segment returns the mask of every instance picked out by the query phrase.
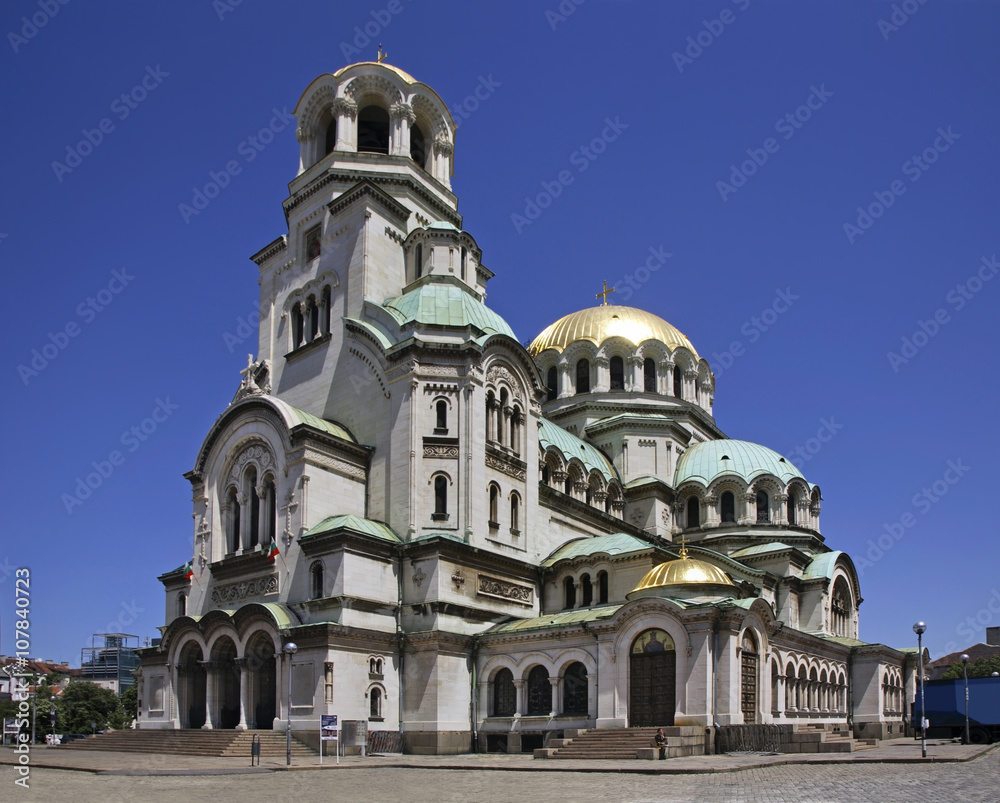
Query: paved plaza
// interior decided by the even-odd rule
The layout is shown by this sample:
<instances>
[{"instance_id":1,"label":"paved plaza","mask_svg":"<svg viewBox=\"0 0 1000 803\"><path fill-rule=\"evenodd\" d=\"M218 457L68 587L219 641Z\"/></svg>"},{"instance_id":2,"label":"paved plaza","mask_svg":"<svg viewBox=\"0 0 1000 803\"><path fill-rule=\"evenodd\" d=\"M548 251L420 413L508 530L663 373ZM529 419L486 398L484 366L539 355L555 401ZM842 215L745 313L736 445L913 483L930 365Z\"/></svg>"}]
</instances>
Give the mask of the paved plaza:
<instances>
[{"instance_id":1,"label":"paved plaza","mask_svg":"<svg viewBox=\"0 0 1000 803\"><path fill-rule=\"evenodd\" d=\"M919 744L901 740L872 751L846 756L716 756L660 762L613 762L537 761L518 756L485 756L427 757L393 756L342 759L342 764L303 762L286 772L283 761L266 760L261 768L251 770L244 760L199 758L53 750L35 752L30 791L15 786L16 771L9 748L0 752L0 800L126 801L132 803L189 800L253 800L299 801L329 799L347 800L466 801L596 800L617 801L763 801L781 803L788 801L904 801L995 802L998 798L1000 748L986 749L943 743L929 743L930 761L920 761Z\"/></svg>"}]
</instances>

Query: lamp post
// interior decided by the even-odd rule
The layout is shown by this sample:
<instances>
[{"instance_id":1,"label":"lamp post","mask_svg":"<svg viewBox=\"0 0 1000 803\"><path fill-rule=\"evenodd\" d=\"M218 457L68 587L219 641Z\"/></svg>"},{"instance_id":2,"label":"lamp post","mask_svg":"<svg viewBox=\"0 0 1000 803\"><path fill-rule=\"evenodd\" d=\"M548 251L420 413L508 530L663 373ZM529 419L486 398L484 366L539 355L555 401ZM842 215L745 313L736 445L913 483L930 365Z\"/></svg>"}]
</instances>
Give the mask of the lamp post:
<instances>
[{"instance_id":1,"label":"lamp post","mask_svg":"<svg viewBox=\"0 0 1000 803\"><path fill-rule=\"evenodd\" d=\"M55 697L53 694L50 698L50 713L51 731L54 736L56 729L56 720Z\"/></svg>"},{"instance_id":2,"label":"lamp post","mask_svg":"<svg viewBox=\"0 0 1000 803\"><path fill-rule=\"evenodd\" d=\"M923 658L922 651L922 636L926 629L926 625L923 621L913 624L913 630L918 636L919 683L920 689L921 717L921 746L922 758L926 758L926 724L925 711Z\"/></svg>"},{"instance_id":3,"label":"lamp post","mask_svg":"<svg viewBox=\"0 0 1000 803\"><path fill-rule=\"evenodd\" d=\"M969 716L969 692L967 671L967 667L970 657L967 653L960 656L963 666L963 671L965 698L965 725L963 743L967 745L970 743Z\"/></svg>"},{"instance_id":4,"label":"lamp post","mask_svg":"<svg viewBox=\"0 0 1000 803\"><path fill-rule=\"evenodd\" d=\"M291 762L291 692L292 688L291 669L291 664L292 658L297 650L297 645L293 642L289 642L284 645L284 652L288 654L287 672L288 676L287 683L286 714L286 766L290 766Z\"/></svg>"}]
</instances>

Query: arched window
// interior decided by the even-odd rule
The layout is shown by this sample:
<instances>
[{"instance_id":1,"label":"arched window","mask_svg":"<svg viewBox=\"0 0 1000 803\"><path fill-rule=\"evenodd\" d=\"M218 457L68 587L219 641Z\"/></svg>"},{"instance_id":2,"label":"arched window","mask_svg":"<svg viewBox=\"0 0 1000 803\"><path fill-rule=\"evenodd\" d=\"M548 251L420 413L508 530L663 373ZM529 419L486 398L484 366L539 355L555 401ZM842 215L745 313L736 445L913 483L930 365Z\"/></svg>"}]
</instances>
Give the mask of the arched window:
<instances>
[{"instance_id":1,"label":"arched window","mask_svg":"<svg viewBox=\"0 0 1000 803\"><path fill-rule=\"evenodd\" d=\"M552 687L549 681L548 671L542 666L535 666L529 674L527 687L527 715L531 716L546 715L550 714L552 710Z\"/></svg>"},{"instance_id":2,"label":"arched window","mask_svg":"<svg viewBox=\"0 0 1000 803\"><path fill-rule=\"evenodd\" d=\"M331 291L330 287L324 287L322 295L322 333L329 334L331 330L330 324L331 318Z\"/></svg>"},{"instance_id":3,"label":"arched window","mask_svg":"<svg viewBox=\"0 0 1000 803\"><path fill-rule=\"evenodd\" d=\"M588 715L588 683L586 667L580 662L575 662L567 668L564 676L563 689L563 715Z\"/></svg>"},{"instance_id":4,"label":"arched window","mask_svg":"<svg viewBox=\"0 0 1000 803\"><path fill-rule=\"evenodd\" d=\"M650 393L657 393L656 370L655 361L651 358L645 358L643 364L644 387L644 391Z\"/></svg>"},{"instance_id":5,"label":"arched window","mask_svg":"<svg viewBox=\"0 0 1000 803\"><path fill-rule=\"evenodd\" d=\"M609 585L608 574L606 571L602 571L597 574L598 596L598 604L607 604L609 597Z\"/></svg>"},{"instance_id":6,"label":"arched window","mask_svg":"<svg viewBox=\"0 0 1000 803\"><path fill-rule=\"evenodd\" d=\"M610 364L610 390L624 390L625 386L624 381L624 365L623 360L620 356L611 357Z\"/></svg>"},{"instance_id":7,"label":"arched window","mask_svg":"<svg viewBox=\"0 0 1000 803\"><path fill-rule=\"evenodd\" d=\"M262 535L261 543L268 547L276 538L276 491L273 476L267 475L264 482L264 531Z\"/></svg>"},{"instance_id":8,"label":"arched window","mask_svg":"<svg viewBox=\"0 0 1000 803\"><path fill-rule=\"evenodd\" d=\"M492 392L488 392L486 399L485 417L486 421L486 438L487 442L491 442L494 440L493 429L493 422L495 398Z\"/></svg>"},{"instance_id":9,"label":"arched window","mask_svg":"<svg viewBox=\"0 0 1000 803\"><path fill-rule=\"evenodd\" d=\"M328 155L335 149L337 137L337 126L336 117L334 117L326 128L325 137L325 148L324 155Z\"/></svg>"},{"instance_id":10,"label":"arched window","mask_svg":"<svg viewBox=\"0 0 1000 803\"><path fill-rule=\"evenodd\" d=\"M522 415L520 407L515 404L512 409L510 421L510 446L515 454L520 454L521 426L522 422Z\"/></svg>"},{"instance_id":11,"label":"arched window","mask_svg":"<svg viewBox=\"0 0 1000 803\"><path fill-rule=\"evenodd\" d=\"M499 487L495 484L491 483L489 487L489 521L490 527L495 529L499 527L498 505L499 497Z\"/></svg>"},{"instance_id":12,"label":"arched window","mask_svg":"<svg viewBox=\"0 0 1000 803\"><path fill-rule=\"evenodd\" d=\"M516 691L512 671L505 668L499 670L494 677L493 686L493 716L502 717L513 716L516 712Z\"/></svg>"},{"instance_id":13,"label":"arched window","mask_svg":"<svg viewBox=\"0 0 1000 803\"><path fill-rule=\"evenodd\" d=\"M682 399L683 397L683 388L681 367L675 366L673 370L673 392L675 397Z\"/></svg>"},{"instance_id":14,"label":"arched window","mask_svg":"<svg viewBox=\"0 0 1000 803\"><path fill-rule=\"evenodd\" d=\"M510 527L511 533L515 535L519 534L520 527L519 522L519 513L520 501L519 497L516 493L512 493L510 497Z\"/></svg>"},{"instance_id":15,"label":"arched window","mask_svg":"<svg viewBox=\"0 0 1000 803\"><path fill-rule=\"evenodd\" d=\"M229 538L230 552L236 552L240 547L241 511L237 491L235 487L231 487L227 493L227 501L229 524Z\"/></svg>"},{"instance_id":16,"label":"arched window","mask_svg":"<svg viewBox=\"0 0 1000 803\"><path fill-rule=\"evenodd\" d=\"M551 401L556 399L558 394L557 379L557 368L555 366L548 368L547 375L547 401Z\"/></svg>"},{"instance_id":17,"label":"arched window","mask_svg":"<svg viewBox=\"0 0 1000 803\"><path fill-rule=\"evenodd\" d=\"M758 523L770 523L769 495L762 490L756 492L757 520Z\"/></svg>"},{"instance_id":18,"label":"arched window","mask_svg":"<svg viewBox=\"0 0 1000 803\"><path fill-rule=\"evenodd\" d=\"M788 494L787 503L787 521L789 525L795 525L796 523L797 496L794 491Z\"/></svg>"},{"instance_id":19,"label":"arched window","mask_svg":"<svg viewBox=\"0 0 1000 803\"><path fill-rule=\"evenodd\" d=\"M590 576L589 574L584 574L581 578L582 602L581 601L582 607L590 607L593 603L593 588Z\"/></svg>"},{"instance_id":20,"label":"arched window","mask_svg":"<svg viewBox=\"0 0 1000 803\"><path fill-rule=\"evenodd\" d=\"M572 477L568 472L564 484L564 493L568 495L572 495L574 482Z\"/></svg>"},{"instance_id":21,"label":"arched window","mask_svg":"<svg viewBox=\"0 0 1000 803\"><path fill-rule=\"evenodd\" d=\"M439 475L434 478L434 513L432 517L435 520L444 520L448 519L447 500L448 494L447 490L448 486L448 478L443 475Z\"/></svg>"},{"instance_id":22,"label":"arched window","mask_svg":"<svg viewBox=\"0 0 1000 803\"><path fill-rule=\"evenodd\" d=\"M574 579L571 577L567 577L564 581L564 592L565 600L564 609L572 609L576 607L576 588Z\"/></svg>"},{"instance_id":23,"label":"arched window","mask_svg":"<svg viewBox=\"0 0 1000 803\"><path fill-rule=\"evenodd\" d=\"M311 599L321 599L324 595L324 571L323 564L317 560L310 568Z\"/></svg>"},{"instance_id":24,"label":"arched window","mask_svg":"<svg viewBox=\"0 0 1000 803\"><path fill-rule=\"evenodd\" d=\"M550 472L548 464L543 464L541 471L541 481L544 485L548 486L550 481Z\"/></svg>"},{"instance_id":25,"label":"arched window","mask_svg":"<svg viewBox=\"0 0 1000 803\"><path fill-rule=\"evenodd\" d=\"M590 369L589 360L582 359L577 362L576 371L576 394L588 393L590 390Z\"/></svg>"},{"instance_id":26,"label":"arched window","mask_svg":"<svg viewBox=\"0 0 1000 803\"><path fill-rule=\"evenodd\" d=\"M466 280L467 268L467 249L463 246L461 250L460 277L463 281Z\"/></svg>"},{"instance_id":27,"label":"arched window","mask_svg":"<svg viewBox=\"0 0 1000 803\"><path fill-rule=\"evenodd\" d=\"M831 623L834 636L852 637L850 625L853 604L851 592L842 576L835 582L831 596Z\"/></svg>"},{"instance_id":28,"label":"arched window","mask_svg":"<svg viewBox=\"0 0 1000 803\"><path fill-rule=\"evenodd\" d=\"M177 595L177 611L176 613L177 617L182 617L187 615L187 595L182 592Z\"/></svg>"},{"instance_id":29,"label":"arched window","mask_svg":"<svg viewBox=\"0 0 1000 803\"><path fill-rule=\"evenodd\" d=\"M390 124L389 115L387 111L377 106L370 105L363 108L358 114L358 152L379 153L389 155L389 136Z\"/></svg>"},{"instance_id":30,"label":"arched window","mask_svg":"<svg viewBox=\"0 0 1000 803\"><path fill-rule=\"evenodd\" d=\"M314 296L310 296L309 301L309 342L315 340L319 332L319 308Z\"/></svg>"},{"instance_id":31,"label":"arched window","mask_svg":"<svg viewBox=\"0 0 1000 803\"><path fill-rule=\"evenodd\" d=\"M726 491L721 496L721 519L723 523L735 523L736 519L735 514L735 496L731 491Z\"/></svg>"},{"instance_id":32,"label":"arched window","mask_svg":"<svg viewBox=\"0 0 1000 803\"><path fill-rule=\"evenodd\" d=\"M447 402L443 400L438 400L435 405L436 419L435 429L441 431L446 432L448 427L447 424L447 419L448 407Z\"/></svg>"},{"instance_id":33,"label":"arched window","mask_svg":"<svg viewBox=\"0 0 1000 803\"><path fill-rule=\"evenodd\" d=\"M293 308L292 315L292 334L293 338L292 349L298 348L303 343L304 329L304 321L301 303L296 303Z\"/></svg>"},{"instance_id":34,"label":"arched window","mask_svg":"<svg viewBox=\"0 0 1000 803\"><path fill-rule=\"evenodd\" d=\"M382 719L382 691L378 687L374 687L370 690L369 697L369 702L370 718L375 719Z\"/></svg>"},{"instance_id":35,"label":"arched window","mask_svg":"<svg viewBox=\"0 0 1000 803\"><path fill-rule=\"evenodd\" d=\"M415 250L415 265L414 276L416 280L422 277L423 258L423 250L422 243L417 243Z\"/></svg>"},{"instance_id":36,"label":"arched window","mask_svg":"<svg viewBox=\"0 0 1000 803\"><path fill-rule=\"evenodd\" d=\"M506 418L506 414L509 404L509 395L506 388L502 388L500 394L500 404L497 415L497 425L496 440L502 446L506 444L505 432Z\"/></svg>"},{"instance_id":37,"label":"arched window","mask_svg":"<svg viewBox=\"0 0 1000 803\"><path fill-rule=\"evenodd\" d=\"M700 524L700 506L698 498L695 496L688 497L687 506L687 520L686 527L689 528L698 527Z\"/></svg>"},{"instance_id":38,"label":"arched window","mask_svg":"<svg viewBox=\"0 0 1000 803\"><path fill-rule=\"evenodd\" d=\"M411 159L421 168L425 168L426 154L425 139L424 134L419 125L413 124L410 130L410 151Z\"/></svg>"},{"instance_id":39,"label":"arched window","mask_svg":"<svg viewBox=\"0 0 1000 803\"><path fill-rule=\"evenodd\" d=\"M250 505L249 540L248 547L252 549L260 543L260 499L258 494L257 477L257 473L255 468L251 467L247 472L246 476L246 480L249 490Z\"/></svg>"}]
</instances>

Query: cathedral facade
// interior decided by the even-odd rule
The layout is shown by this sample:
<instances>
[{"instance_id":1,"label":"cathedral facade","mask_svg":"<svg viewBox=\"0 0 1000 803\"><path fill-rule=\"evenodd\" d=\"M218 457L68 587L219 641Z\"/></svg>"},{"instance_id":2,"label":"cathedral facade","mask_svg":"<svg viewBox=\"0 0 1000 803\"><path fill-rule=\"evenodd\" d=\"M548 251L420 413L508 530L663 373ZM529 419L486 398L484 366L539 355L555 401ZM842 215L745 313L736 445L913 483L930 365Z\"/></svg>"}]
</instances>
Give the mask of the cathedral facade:
<instances>
[{"instance_id":1,"label":"cathedral facade","mask_svg":"<svg viewBox=\"0 0 1000 803\"><path fill-rule=\"evenodd\" d=\"M712 416L715 382L709 365L681 332L652 313L603 301L551 324L525 349L503 318L484 304L490 272L475 239L464 230L450 182L456 129L446 105L433 90L394 66L368 61L318 77L295 106L301 163L283 205L289 231L257 252L261 303L259 342L232 401L212 426L187 476L193 487L194 553L183 567L165 573L166 617L159 645L142 651L139 728L285 728L316 733L324 713L362 722L411 753L538 748L567 729L682 725L837 724L871 738L903 735L905 690L914 684L913 654L858 640L859 580L850 556L827 545L820 529L821 491L791 463L763 445L727 438Z\"/></svg>"}]
</instances>

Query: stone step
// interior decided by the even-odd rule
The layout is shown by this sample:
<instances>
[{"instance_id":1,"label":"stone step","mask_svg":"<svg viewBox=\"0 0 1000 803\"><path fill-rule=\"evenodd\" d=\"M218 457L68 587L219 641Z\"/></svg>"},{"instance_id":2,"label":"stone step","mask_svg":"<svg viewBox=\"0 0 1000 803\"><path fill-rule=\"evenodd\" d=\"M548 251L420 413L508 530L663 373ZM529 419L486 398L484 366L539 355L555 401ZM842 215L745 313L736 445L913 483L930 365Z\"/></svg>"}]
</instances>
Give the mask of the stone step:
<instances>
[{"instance_id":1,"label":"stone step","mask_svg":"<svg viewBox=\"0 0 1000 803\"><path fill-rule=\"evenodd\" d=\"M259 736L262 756L280 756L286 754L286 737L283 731L186 731L182 730L140 731L129 730L91 736L60 747L66 750L97 750L176 755L195 755L219 757L241 757L250 755L254 736ZM292 740L292 754L296 756L312 756L319 755L312 748L297 739Z\"/></svg>"}]
</instances>

